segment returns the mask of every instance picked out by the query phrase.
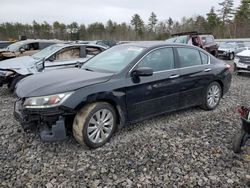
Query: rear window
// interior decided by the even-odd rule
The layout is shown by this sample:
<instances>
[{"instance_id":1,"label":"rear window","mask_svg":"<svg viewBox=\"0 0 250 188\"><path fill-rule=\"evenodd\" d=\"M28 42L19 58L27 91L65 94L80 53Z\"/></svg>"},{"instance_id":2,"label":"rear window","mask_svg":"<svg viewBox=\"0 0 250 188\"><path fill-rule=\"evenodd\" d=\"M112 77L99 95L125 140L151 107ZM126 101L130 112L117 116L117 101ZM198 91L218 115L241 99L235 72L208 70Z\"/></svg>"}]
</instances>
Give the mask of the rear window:
<instances>
[{"instance_id":1,"label":"rear window","mask_svg":"<svg viewBox=\"0 0 250 188\"><path fill-rule=\"evenodd\" d=\"M211 36L204 36L203 35L202 40L204 44L213 43L214 42L214 38Z\"/></svg>"}]
</instances>

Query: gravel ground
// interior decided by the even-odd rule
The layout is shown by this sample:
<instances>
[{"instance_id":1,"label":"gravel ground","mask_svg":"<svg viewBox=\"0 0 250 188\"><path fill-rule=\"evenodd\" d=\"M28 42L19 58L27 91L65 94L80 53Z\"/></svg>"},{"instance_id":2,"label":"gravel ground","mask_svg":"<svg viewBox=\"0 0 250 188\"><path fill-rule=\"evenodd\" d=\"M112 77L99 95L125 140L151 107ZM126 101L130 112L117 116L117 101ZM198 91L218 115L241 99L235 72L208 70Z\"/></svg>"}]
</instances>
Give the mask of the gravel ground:
<instances>
[{"instance_id":1,"label":"gravel ground","mask_svg":"<svg viewBox=\"0 0 250 188\"><path fill-rule=\"evenodd\" d=\"M232 152L232 139L241 126L239 116L235 111L235 107L240 104L250 102L250 76L234 76L230 91L224 98L216 110L207 112L197 108L193 108L152 118L143 122L131 125L121 130L112 138L110 142L101 148L94 150L89 150L80 146L71 136L65 141L53 143L43 143L36 135L23 133L19 125L12 116L14 100L4 87L0 92L0 187L99 187L146 187L200 187L249 187L250 163L250 140L241 154L237 155Z\"/></svg>"}]
</instances>

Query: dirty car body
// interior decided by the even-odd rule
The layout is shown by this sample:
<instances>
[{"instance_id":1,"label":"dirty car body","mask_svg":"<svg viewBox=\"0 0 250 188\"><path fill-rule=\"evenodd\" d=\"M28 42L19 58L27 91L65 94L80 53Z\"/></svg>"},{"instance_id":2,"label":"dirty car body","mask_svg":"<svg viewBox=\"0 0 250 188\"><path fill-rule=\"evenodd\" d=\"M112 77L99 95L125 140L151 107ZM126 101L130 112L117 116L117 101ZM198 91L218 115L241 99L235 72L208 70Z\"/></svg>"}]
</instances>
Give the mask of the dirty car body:
<instances>
[{"instance_id":1,"label":"dirty car body","mask_svg":"<svg viewBox=\"0 0 250 188\"><path fill-rule=\"evenodd\" d=\"M147 118L164 113L202 104L208 85L213 82L218 82L221 86L223 96L229 89L231 81L231 74L228 68L224 62L215 58L210 54L199 48L187 45L160 43L151 43L144 42L140 43L134 43L115 46L96 56L83 65L82 69L57 70L35 75L25 79L20 82L17 87L16 92L18 99L15 105L14 115L19 121L24 129L34 129L39 130L42 140L57 140L65 137L66 130L71 130L72 120L78 111L84 106L99 101L106 102L113 106L118 116L118 127L122 127L128 123L140 121ZM59 99L59 103L50 105L48 102L41 101L52 101L54 97ZM191 55L197 54L196 58Z\"/></svg>"},{"instance_id":2,"label":"dirty car body","mask_svg":"<svg viewBox=\"0 0 250 188\"><path fill-rule=\"evenodd\" d=\"M8 84L9 88L14 79L18 77L18 79L35 74L41 72L57 69L73 67L80 66L86 61L90 58L99 53L105 50L106 48L98 45L84 44L54 44L42 50L31 56L26 56L5 60L0 62L0 88L4 84Z\"/></svg>"}]
</instances>

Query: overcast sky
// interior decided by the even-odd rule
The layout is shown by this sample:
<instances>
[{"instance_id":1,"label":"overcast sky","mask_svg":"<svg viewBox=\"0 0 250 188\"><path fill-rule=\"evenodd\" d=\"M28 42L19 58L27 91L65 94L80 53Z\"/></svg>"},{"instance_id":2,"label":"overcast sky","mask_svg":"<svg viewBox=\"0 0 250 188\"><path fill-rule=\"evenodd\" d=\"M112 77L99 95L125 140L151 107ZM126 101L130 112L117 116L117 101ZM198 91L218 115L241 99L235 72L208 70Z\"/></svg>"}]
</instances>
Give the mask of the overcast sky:
<instances>
[{"instance_id":1,"label":"overcast sky","mask_svg":"<svg viewBox=\"0 0 250 188\"><path fill-rule=\"evenodd\" d=\"M89 24L95 22L100 22L105 23L110 19L119 23L123 22L130 23L131 17L136 13L138 13L146 23L149 16L152 11L156 13L158 20L163 20L171 17L175 20L181 20L182 17L186 16L188 17L197 15L201 15L205 16L213 5L218 10L218 3L224 0L0 0L0 23L5 22L13 22L32 23L33 20L40 22L46 21L50 23L57 21L62 22L67 24L75 21L79 23ZM235 8L240 4L240 0L234 0Z\"/></svg>"}]
</instances>

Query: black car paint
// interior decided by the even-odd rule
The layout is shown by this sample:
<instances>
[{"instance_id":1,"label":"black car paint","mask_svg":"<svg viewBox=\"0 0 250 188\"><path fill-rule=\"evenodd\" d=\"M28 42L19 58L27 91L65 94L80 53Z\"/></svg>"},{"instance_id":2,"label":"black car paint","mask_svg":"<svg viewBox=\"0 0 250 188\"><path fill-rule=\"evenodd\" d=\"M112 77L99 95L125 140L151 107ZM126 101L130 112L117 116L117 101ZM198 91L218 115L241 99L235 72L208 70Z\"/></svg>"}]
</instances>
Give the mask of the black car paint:
<instances>
[{"instance_id":1,"label":"black car paint","mask_svg":"<svg viewBox=\"0 0 250 188\"><path fill-rule=\"evenodd\" d=\"M41 73L36 74L38 75L28 77L20 81L18 84L22 85L21 89L17 87L17 92L19 97L22 98L27 97L42 96L65 92L66 91L73 91L78 89L84 87L101 82L105 82L111 78L113 74L107 73L94 72L80 69L78 68L70 68L68 69L63 69ZM33 84L38 82L40 84Z\"/></svg>"},{"instance_id":2,"label":"black car paint","mask_svg":"<svg viewBox=\"0 0 250 188\"><path fill-rule=\"evenodd\" d=\"M21 109L21 112L15 113L22 125L29 124L37 124L43 121L53 124L62 116L73 115L85 104L97 101L105 101L110 103L115 107L119 117L119 126L121 127L130 122L136 122L159 114L193 106L200 105L204 99L203 97L207 87L211 82L216 81L220 84L223 90L223 94L229 90L231 79L231 72L226 68L225 63L208 54L208 53L198 48L179 44L161 44L159 45L143 45L146 49L122 71L116 74L108 73L100 73L76 69L66 70L63 72L58 70L48 73L39 75L35 75L21 81L17 86L16 93L20 100L21 105L25 98L29 97L49 95L72 91L74 92L61 106L49 109ZM205 52L210 58L210 64L185 68L178 68L179 64L178 57L175 50L175 69L166 71L155 72L152 76L146 77L140 77L134 78L131 73L136 68L135 64L146 54L152 50L164 47L185 47L192 48ZM33 90L30 86L35 85L38 79L42 86L37 86ZM87 78L91 75L91 79ZM55 80L51 79L52 76Z\"/></svg>"}]
</instances>

